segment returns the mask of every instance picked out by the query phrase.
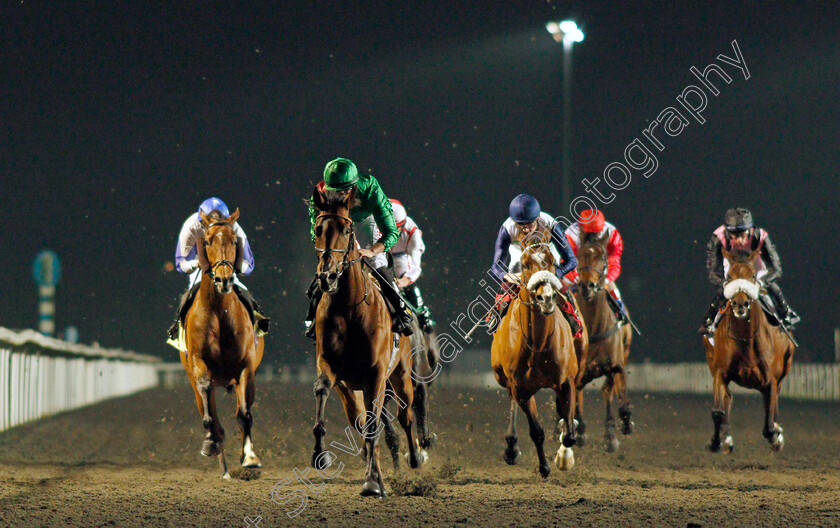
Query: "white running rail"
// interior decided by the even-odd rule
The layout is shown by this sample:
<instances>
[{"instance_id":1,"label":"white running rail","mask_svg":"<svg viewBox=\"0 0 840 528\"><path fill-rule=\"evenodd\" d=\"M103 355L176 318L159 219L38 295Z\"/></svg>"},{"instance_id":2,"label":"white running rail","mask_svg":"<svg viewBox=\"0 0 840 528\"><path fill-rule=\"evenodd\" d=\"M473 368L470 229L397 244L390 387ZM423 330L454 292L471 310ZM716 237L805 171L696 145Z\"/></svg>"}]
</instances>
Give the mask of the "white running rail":
<instances>
[{"instance_id":1,"label":"white running rail","mask_svg":"<svg viewBox=\"0 0 840 528\"><path fill-rule=\"evenodd\" d=\"M117 349L108 349L71 343L43 336L33 330L13 331L0 327L0 431L49 415L95 403L107 399L130 394L158 385L158 366L161 362L160 358Z\"/></svg>"}]
</instances>

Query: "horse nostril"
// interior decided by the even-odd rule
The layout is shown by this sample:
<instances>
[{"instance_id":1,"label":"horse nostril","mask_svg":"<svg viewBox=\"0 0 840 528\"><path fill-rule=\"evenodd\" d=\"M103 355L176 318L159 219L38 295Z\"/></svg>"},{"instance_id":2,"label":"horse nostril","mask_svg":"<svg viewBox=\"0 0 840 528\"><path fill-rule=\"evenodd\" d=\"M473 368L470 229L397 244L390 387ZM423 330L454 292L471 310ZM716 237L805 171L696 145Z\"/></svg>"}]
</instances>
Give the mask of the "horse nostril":
<instances>
[{"instance_id":1,"label":"horse nostril","mask_svg":"<svg viewBox=\"0 0 840 528\"><path fill-rule=\"evenodd\" d=\"M329 272L328 279L330 281L335 281L337 278L337 273L333 272L331 272L330 274Z\"/></svg>"}]
</instances>

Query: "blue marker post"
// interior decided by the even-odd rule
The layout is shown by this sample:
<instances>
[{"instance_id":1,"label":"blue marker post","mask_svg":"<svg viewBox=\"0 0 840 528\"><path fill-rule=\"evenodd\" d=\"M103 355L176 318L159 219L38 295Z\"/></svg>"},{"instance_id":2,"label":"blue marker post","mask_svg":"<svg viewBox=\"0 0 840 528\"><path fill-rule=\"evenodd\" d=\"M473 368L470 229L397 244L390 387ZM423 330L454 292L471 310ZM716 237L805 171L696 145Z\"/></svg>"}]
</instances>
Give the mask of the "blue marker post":
<instances>
[{"instance_id":1,"label":"blue marker post","mask_svg":"<svg viewBox=\"0 0 840 528\"><path fill-rule=\"evenodd\" d=\"M46 336L52 336L55 331L55 304L54 299L56 286L61 276L61 268L60 261L56 253L50 250L43 250L36 257L33 266L33 277L39 289L39 332Z\"/></svg>"}]
</instances>

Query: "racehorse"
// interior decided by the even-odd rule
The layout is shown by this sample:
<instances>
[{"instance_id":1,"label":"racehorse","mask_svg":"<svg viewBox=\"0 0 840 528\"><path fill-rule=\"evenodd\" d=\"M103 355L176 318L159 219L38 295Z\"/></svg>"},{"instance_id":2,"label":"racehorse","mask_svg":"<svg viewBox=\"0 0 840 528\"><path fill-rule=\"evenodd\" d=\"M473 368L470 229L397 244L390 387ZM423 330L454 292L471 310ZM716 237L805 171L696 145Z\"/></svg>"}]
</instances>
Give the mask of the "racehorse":
<instances>
[{"instance_id":1,"label":"racehorse","mask_svg":"<svg viewBox=\"0 0 840 528\"><path fill-rule=\"evenodd\" d=\"M608 260L606 246L608 234L599 237L597 233L584 233L578 253L578 290L576 298L587 329L589 346L587 358L580 366L582 374L579 380L575 414L578 424L579 441L585 441L585 423L583 417L583 388L594 379L605 376L601 392L606 411L605 426L605 447L608 452L615 452L620 447L616 432L616 421L612 405L613 397L617 398L619 404L618 413L622 423L621 432L625 435L631 434L634 428L629 401L626 390L626 371L633 331L629 325L620 325L618 319L609 304L605 287Z\"/></svg>"},{"instance_id":2,"label":"racehorse","mask_svg":"<svg viewBox=\"0 0 840 528\"><path fill-rule=\"evenodd\" d=\"M427 419L428 411L428 388L440 371L437 335L433 327L422 329L416 317L412 319L411 354L410 360L411 370L411 376L414 383L414 401L412 406L416 418L418 439L420 447L429 449L438 436L434 433L430 433ZM394 428L389 420L384 420L386 443L391 453L395 469L399 467L399 439Z\"/></svg>"},{"instance_id":3,"label":"racehorse","mask_svg":"<svg viewBox=\"0 0 840 528\"><path fill-rule=\"evenodd\" d=\"M364 272L350 216L350 208L355 199L355 189L345 192L323 191L315 188L312 203L319 213L315 222L316 251L320 254L316 275L318 287L324 292L317 309L315 322L317 379L313 387L316 399L315 437L312 464L316 469L323 469L332 463L330 452L323 449L324 411L330 388L335 388L344 407L348 420L364 438L366 469L361 495L385 497L385 490L378 458L378 439L385 397L399 400L398 418L408 440L408 461L412 468L420 467L428 460L425 451L421 450L412 430L414 390L410 369L410 339L400 339L398 347L394 346L396 337L392 332L389 312L375 280ZM362 391L362 401L358 400L354 391Z\"/></svg>"},{"instance_id":4,"label":"racehorse","mask_svg":"<svg viewBox=\"0 0 840 528\"><path fill-rule=\"evenodd\" d=\"M708 365L713 378L714 404L712 414L715 430L708 448L713 452L723 451L728 454L734 449L728 419L731 410L732 398L728 385L732 381L744 387L760 391L763 395L765 410L765 421L762 434L768 441L773 452L781 451L784 444L783 429L775 422L778 412L778 399L782 381L791 368L795 346L793 340L778 327L771 324L759 302L760 284L757 279L754 263L760 249L749 253L742 251L727 252L724 248L723 256L731 263L723 293L728 300L715 331L713 345L707 336L703 337Z\"/></svg>"},{"instance_id":5,"label":"racehorse","mask_svg":"<svg viewBox=\"0 0 840 528\"><path fill-rule=\"evenodd\" d=\"M200 212L202 225L205 229L204 240L197 243L200 262L204 261L200 285L194 301L185 318L185 331L186 353L181 355L181 361L194 390L198 409L206 433L201 452L205 456L218 456L224 479L229 477L223 447L225 434L217 415L214 390L216 386L224 387L229 391L235 390L237 401L236 417L242 433L242 450L240 462L243 467L260 467L261 463L254 451L251 436L253 418L250 410L255 396L254 376L263 356L265 338L256 335L247 308L233 291L235 262L237 254L236 235L232 226L240 216L238 209L226 219L214 212L210 215Z\"/></svg>"},{"instance_id":6,"label":"racehorse","mask_svg":"<svg viewBox=\"0 0 840 528\"><path fill-rule=\"evenodd\" d=\"M503 459L510 465L515 464L521 453L518 446L516 429L517 405L522 409L528 419L530 436L535 445L539 460L539 472L545 479L551 474L543 448L545 433L537 419L537 407L534 394L544 387L556 392L556 413L561 421L559 439L561 444L555 457L555 465L562 470L569 470L574 464L574 456L571 448L577 441L573 413L575 405L575 384L578 368L571 327L557 305L562 285L554 273L554 258L550 249L550 237L535 231L525 242L521 258L523 287L503 318L494 336L491 349L491 363L497 382L508 391L510 402L510 424L505 439L507 444Z\"/></svg>"}]
</instances>

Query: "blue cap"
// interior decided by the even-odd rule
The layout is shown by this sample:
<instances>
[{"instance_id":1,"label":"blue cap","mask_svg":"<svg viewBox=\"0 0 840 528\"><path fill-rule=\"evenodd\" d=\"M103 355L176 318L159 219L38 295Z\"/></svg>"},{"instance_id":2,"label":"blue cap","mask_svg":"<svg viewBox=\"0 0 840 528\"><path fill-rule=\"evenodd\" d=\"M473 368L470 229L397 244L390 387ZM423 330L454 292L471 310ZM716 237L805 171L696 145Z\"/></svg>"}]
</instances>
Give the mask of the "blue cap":
<instances>
[{"instance_id":1,"label":"blue cap","mask_svg":"<svg viewBox=\"0 0 840 528\"><path fill-rule=\"evenodd\" d=\"M230 216L230 213L227 205L220 199L216 197L212 197L205 200L200 206L199 210L203 212L208 215L215 210L219 212L222 216L226 218Z\"/></svg>"},{"instance_id":2,"label":"blue cap","mask_svg":"<svg viewBox=\"0 0 840 528\"><path fill-rule=\"evenodd\" d=\"M537 219L541 214L540 206L536 198L528 194L520 194L511 201L509 208L509 215L514 222L521 224L530 223Z\"/></svg>"}]
</instances>

